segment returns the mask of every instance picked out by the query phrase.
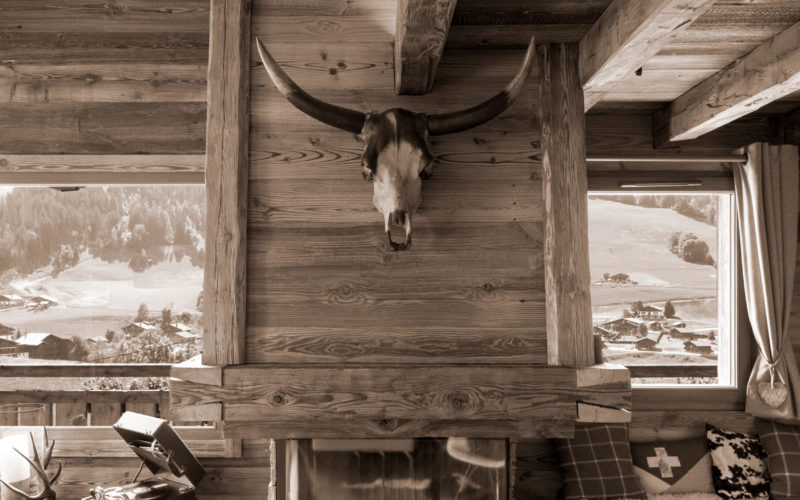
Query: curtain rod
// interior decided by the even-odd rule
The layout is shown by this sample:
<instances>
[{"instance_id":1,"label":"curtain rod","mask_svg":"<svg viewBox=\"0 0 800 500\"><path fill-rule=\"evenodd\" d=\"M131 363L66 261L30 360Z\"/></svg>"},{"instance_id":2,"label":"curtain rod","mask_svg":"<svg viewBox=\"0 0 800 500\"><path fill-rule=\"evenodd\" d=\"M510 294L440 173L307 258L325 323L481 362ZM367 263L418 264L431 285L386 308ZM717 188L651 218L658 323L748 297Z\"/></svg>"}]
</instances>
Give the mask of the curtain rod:
<instances>
[{"instance_id":1,"label":"curtain rod","mask_svg":"<svg viewBox=\"0 0 800 500\"><path fill-rule=\"evenodd\" d=\"M646 162L653 163L742 163L747 161L747 155L707 156L698 155L698 156L679 155L671 156L625 156L621 155L613 156L600 156L588 155L586 161L591 163L606 162L621 162L642 163Z\"/></svg>"}]
</instances>

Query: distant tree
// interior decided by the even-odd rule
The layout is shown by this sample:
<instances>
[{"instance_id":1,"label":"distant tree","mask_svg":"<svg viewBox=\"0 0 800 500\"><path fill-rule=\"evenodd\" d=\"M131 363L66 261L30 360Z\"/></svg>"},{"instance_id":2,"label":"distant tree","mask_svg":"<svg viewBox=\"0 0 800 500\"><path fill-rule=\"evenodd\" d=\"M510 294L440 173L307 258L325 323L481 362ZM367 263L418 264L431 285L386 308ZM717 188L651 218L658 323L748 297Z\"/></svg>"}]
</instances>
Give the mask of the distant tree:
<instances>
[{"instance_id":1,"label":"distant tree","mask_svg":"<svg viewBox=\"0 0 800 500\"><path fill-rule=\"evenodd\" d=\"M635 301L632 305L632 309L634 313L637 313L641 311L644 307L643 302L641 301Z\"/></svg>"},{"instance_id":2,"label":"distant tree","mask_svg":"<svg viewBox=\"0 0 800 500\"><path fill-rule=\"evenodd\" d=\"M671 301L667 300L664 307L664 316L667 318L671 318L675 317L675 309Z\"/></svg>"},{"instance_id":3,"label":"distant tree","mask_svg":"<svg viewBox=\"0 0 800 500\"><path fill-rule=\"evenodd\" d=\"M640 324L638 328L638 334L641 336L646 336L648 332L648 329L646 325L644 324Z\"/></svg>"},{"instance_id":4,"label":"distant tree","mask_svg":"<svg viewBox=\"0 0 800 500\"><path fill-rule=\"evenodd\" d=\"M105 334L105 338L110 342L112 342L115 337L116 333L114 330L107 329L106 333Z\"/></svg>"},{"instance_id":5,"label":"distant tree","mask_svg":"<svg viewBox=\"0 0 800 500\"><path fill-rule=\"evenodd\" d=\"M623 312L623 317L626 318L630 318L634 316L634 314L631 310L627 309L624 309Z\"/></svg>"},{"instance_id":6,"label":"distant tree","mask_svg":"<svg viewBox=\"0 0 800 500\"><path fill-rule=\"evenodd\" d=\"M177 316L178 321L184 324L188 324L190 323L192 319L191 314L187 312L184 312Z\"/></svg>"},{"instance_id":7,"label":"distant tree","mask_svg":"<svg viewBox=\"0 0 800 500\"><path fill-rule=\"evenodd\" d=\"M677 250L680 239L682 232L672 232L669 237L667 244L667 248L673 253L677 254Z\"/></svg>"},{"instance_id":8,"label":"distant tree","mask_svg":"<svg viewBox=\"0 0 800 500\"><path fill-rule=\"evenodd\" d=\"M606 281L608 281L610 277L610 273L606 272L607 273L603 273L603 279Z\"/></svg>"},{"instance_id":9,"label":"distant tree","mask_svg":"<svg viewBox=\"0 0 800 500\"><path fill-rule=\"evenodd\" d=\"M161 312L161 321L162 327L170 325L172 320L172 314L170 309L168 308L164 308Z\"/></svg>"},{"instance_id":10,"label":"distant tree","mask_svg":"<svg viewBox=\"0 0 800 500\"><path fill-rule=\"evenodd\" d=\"M71 353L74 360L81 361L85 361L87 357L89 352L85 343L83 339L78 336L72 336L71 340L73 344L73 348Z\"/></svg>"},{"instance_id":11,"label":"distant tree","mask_svg":"<svg viewBox=\"0 0 800 500\"><path fill-rule=\"evenodd\" d=\"M145 303L141 303L138 309L137 315L135 319L135 322L140 322L144 321L148 318L149 312L147 305Z\"/></svg>"},{"instance_id":12,"label":"distant tree","mask_svg":"<svg viewBox=\"0 0 800 500\"><path fill-rule=\"evenodd\" d=\"M205 291L201 290L198 295L198 297L196 303L196 310L200 311L201 312L203 311L204 297L204 292Z\"/></svg>"},{"instance_id":13,"label":"distant tree","mask_svg":"<svg viewBox=\"0 0 800 500\"><path fill-rule=\"evenodd\" d=\"M715 341L716 337L714 330L710 330L708 336L709 341Z\"/></svg>"}]
</instances>

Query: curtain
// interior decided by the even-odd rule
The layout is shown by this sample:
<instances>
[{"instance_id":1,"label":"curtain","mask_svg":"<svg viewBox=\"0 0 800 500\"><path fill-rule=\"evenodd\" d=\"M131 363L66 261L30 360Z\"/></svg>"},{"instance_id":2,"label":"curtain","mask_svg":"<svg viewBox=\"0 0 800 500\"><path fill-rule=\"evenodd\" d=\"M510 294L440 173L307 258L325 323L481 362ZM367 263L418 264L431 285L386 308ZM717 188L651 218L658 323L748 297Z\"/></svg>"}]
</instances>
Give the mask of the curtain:
<instances>
[{"instance_id":1,"label":"curtain","mask_svg":"<svg viewBox=\"0 0 800 500\"><path fill-rule=\"evenodd\" d=\"M800 190L798 150L797 146L775 146L757 143L747 147L748 162L734 165L734 174L745 294L748 314L759 353L748 382L746 408L749 413L767 418L786 420L800 419L800 375L789 336L789 323L795 271Z\"/></svg>"}]
</instances>

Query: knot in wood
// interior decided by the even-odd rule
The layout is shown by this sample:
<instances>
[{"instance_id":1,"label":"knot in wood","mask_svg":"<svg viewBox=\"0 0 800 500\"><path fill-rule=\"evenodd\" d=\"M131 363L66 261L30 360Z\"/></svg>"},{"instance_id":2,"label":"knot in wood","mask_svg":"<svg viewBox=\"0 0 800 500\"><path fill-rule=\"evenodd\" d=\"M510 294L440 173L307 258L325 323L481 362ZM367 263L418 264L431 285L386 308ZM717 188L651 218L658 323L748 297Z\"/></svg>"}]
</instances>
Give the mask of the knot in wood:
<instances>
[{"instance_id":1,"label":"knot in wood","mask_svg":"<svg viewBox=\"0 0 800 500\"><path fill-rule=\"evenodd\" d=\"M286 398L282 393L275 393L272 398L272 402L277 406L281 406L287 403Z\"/></svg>"},{"instance_id":2,"label":"knot in wood","mask_svg":"<svg viewBox=\"0 0 800 500\"><path fill-rule=\"evenodd\" d=\"M381 419L378 423L379 427L384 430L393 430L396 426L396 421L392 419Z\"/></svg>"},{"instance_id":3,"label":"knot in wood","mask_svg":"<svg viewBox=\"0 0 800 500\"><path fill-rule=\"evenodd\" d=\"M484 283L483 287L482 288L484 292L488 293L492 293L494 292L496 288L493 284L489 283Z\"/></svg>"},{"instance_id":4,"label":"knot in wood","mask_svg":"<svg viewBox=\"0 0 800 500\"><path fill-rule=\"evenodd\" d=\"M462 412L466 410L471 406L470 401L471 399L468 394L461 392L455 392L450 394L448 398L451 407L458 412Z\"/></svg>"}]
</instances>

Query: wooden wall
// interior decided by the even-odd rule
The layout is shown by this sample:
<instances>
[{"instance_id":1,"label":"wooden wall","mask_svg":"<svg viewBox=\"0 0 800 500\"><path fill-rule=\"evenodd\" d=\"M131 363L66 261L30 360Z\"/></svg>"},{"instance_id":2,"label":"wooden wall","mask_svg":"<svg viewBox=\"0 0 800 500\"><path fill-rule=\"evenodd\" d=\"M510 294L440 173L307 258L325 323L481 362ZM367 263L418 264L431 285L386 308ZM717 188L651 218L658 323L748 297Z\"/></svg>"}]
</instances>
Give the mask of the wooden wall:
<instances>
[{"instance_id":1,"label":"wooden wall","mask_svg":"<svg viewBox=\"0 0 800 500\"><path fill-rule=\"evenodd\" d=\"M206 69L208 54L208 2L204 0L132 0L113 2L70 0L51 2L40 0L11 0L0 3L0 172L47 171L43 166L50 162L40 155L93 155L89 157L62 158L50 169L75 171L97 169L119 171L122 161L99 157L94 155L126 155L132 171L141 170L155 160L138 155L203 155L205 151ZM167 163L160 170L179 169L180 165ZM33 155L21 158L7 155Z\"/></svg>"},{"instance_id":2,"label":"wooden wall","mask_svg":"<svg viewBox=\"0 0 800 500\"><path fill-rule=\"evenodd\" d=\"M136 179L142 172L157 173L164 180L176 179L171 173L193 172L201 182L205 162L206 82L209 40L209 0L57 0L5 0L0 3L0 182L61 182L88 178L86 174L102 172L104 182ZM132 480L140 463L113 430L87 427L58 427L49 433L57 442L54 458L63 462L64 471L56 487L58 498L83 498L93 485L117 485ZM224 499L236 492L238 498L254 500L266 498L269 475L267 440L261 439L224 441L218 431L179 431L198 454L208 473L199 489L200 499ZM118 418L121 406L113 401L108 405L92 404L93 424L111 424ZM56 425L72 425L72 416L86 413L86 404L63 403ZM147 407L128 404L128 409L147 412Z\"/></svg>"},{"instance_id":3,"label":"wooden wall","mask_svg":"<svg viewBox=\"0 0 800 500\"><path fill-rule=\"evenodd\" d=\"M546 363L542 253L542 215L536 75L532 75L521 102L490 123L466 132L434 138L432 148L439 159L431 179L423 182L423 203L414 222L414 245L408 252L392 252L385 243L382 216L372 207L372 186L360 177L361 142L353 135L325 126L297 111L280 96L260 66L253 46L251 80L250 171L248 228L247 363L294 363L299 362ZM476 104L504 87L520 67L523 50L448 50L439 66L436 89L426 96L396 97L393 91L394 0L305 2L303 8L267 0L256 0L253 5L252 36L260 38L291 77L314 96L361 110L403 107L430 113L454 110Z\"/></svg>"}]
</instances>

